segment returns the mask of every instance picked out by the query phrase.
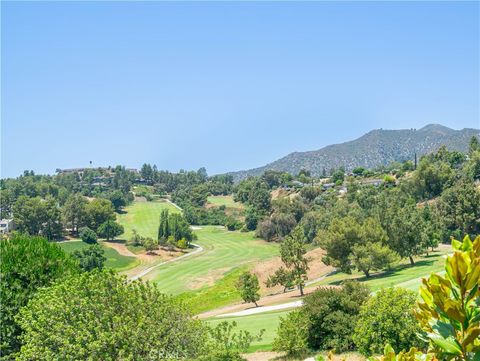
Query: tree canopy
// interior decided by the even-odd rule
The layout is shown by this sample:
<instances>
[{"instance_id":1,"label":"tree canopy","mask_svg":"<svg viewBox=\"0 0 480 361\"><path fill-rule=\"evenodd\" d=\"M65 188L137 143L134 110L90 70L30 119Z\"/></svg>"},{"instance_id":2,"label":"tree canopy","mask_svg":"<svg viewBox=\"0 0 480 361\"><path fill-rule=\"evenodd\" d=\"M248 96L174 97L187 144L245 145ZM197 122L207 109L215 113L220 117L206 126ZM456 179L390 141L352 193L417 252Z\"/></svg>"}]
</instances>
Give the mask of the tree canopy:
<instances>
[{"instance_id":1,"label":"tree canopy","mask_svg":"<svg viewBox=\"0 0 480 361\"><path fill-rule=\"evenodd\" d=\"M57 244L49 243L46 239L39 237L32 237L21 235L16 235L11 238L0 241L0 265L1 273L0 292L2 313L0 311L0 353L5 356L19 350L20 344L19 338L21 331L15 317L20 308L26 305L38 290L50 285L57 280L79 272L75 260L65 253Z\"/></svg>"},{"instance_id":2,"label":"tree canopy","mask_svg":"<svg viewBox=\"0 0 480 361\"><path fill-rule=\"evenodd\" d=\"M109 271L86 272L79 276L69 278L48 288L40 290L19 314L16 319L22 330L22 345L18 356L18 360L45 359L56 359L60 355L65 359L138 360L157 360L167 358L186 358L194 359L202 350L205 341L204 330L200 322L191 318L187 310L171 298L164 295L152 284L137 281L126 283L126 279Z\"/></svg>"}]
</instances>

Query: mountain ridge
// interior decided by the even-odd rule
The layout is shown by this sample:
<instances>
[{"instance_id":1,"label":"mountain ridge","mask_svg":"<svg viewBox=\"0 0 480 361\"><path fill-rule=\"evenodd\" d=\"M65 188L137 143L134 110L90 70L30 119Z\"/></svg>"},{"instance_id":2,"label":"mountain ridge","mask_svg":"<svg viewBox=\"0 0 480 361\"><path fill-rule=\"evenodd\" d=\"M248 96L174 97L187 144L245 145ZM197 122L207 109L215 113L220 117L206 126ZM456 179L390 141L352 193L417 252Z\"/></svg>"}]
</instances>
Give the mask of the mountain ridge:
<instances>
[{"instance_id":1,"label":"mountain ridge","mask_svg":"<svg viewBox=\"0 0 480 361\"><path fill-rule=\"evenodd\" d=\"M382 165L386 165L394 161L403 161L414 158L415 152L418 157L437 150L441 145L446 145L448 149L464 152L468 149L468 143L472 136L477 136L480 140L480 129L468 128L457 130L439 124L431 123L419 129L374 129L355 139L341 143L328 145L317 150L303 151L296 151L263 166L241 171L229 172L237 182L250 176L260 175L267 170L285 171L296 175L302 169L306 169L316 176L322 175L324 168L327 173L332 169L343 166L347 171L359 166L370 168Z\"/></svg>"}]
</instances>

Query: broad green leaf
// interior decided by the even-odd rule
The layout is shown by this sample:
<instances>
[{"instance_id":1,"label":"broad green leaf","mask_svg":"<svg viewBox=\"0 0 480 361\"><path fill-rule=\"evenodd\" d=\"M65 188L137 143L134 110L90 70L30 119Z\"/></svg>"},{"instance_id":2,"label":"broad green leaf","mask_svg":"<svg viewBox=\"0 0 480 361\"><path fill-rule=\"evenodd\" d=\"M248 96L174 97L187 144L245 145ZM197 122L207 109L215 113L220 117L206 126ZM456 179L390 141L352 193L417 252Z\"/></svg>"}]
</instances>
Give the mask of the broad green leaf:
<instances>
[{"instance_id":1,"label":"broad green leaf","mask_svg":"<svg viewBox=\"0 0 480 361\"><path fill-rule=\"evenodd\" d=\"M453 355L461 355L462 350L461 349L461 348L455 340L449 339L445 339L437 335L433 334L429 334L432 341L433 342L445 352L445 353Z\"/></svg>"}]
</instances>

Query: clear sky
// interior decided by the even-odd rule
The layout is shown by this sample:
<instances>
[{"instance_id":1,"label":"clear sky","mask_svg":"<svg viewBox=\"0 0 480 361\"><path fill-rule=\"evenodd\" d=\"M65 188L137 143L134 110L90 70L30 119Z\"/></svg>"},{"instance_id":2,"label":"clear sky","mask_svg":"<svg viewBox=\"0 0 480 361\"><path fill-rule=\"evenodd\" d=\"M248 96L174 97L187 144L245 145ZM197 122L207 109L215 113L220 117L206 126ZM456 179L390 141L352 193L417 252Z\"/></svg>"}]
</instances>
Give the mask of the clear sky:
<instances>
[{"instance_id":1,"label":"clear sky","mask_svg":"<svg viewBox=\"0 0 480 361\"><path fill-rule=\"evenodd\" d=\"M293 151L318 149L326 145L353 139L374 128L419 128L429 123L440 123L453 128L480 127L479 60L479 2L354 2L296 2L230 3L78 2L35 3L1 1L1 123L2 177L16 176L28 168L40 173L53 173L56 168L82 167L93 161L94 166L123 164L129 167L140 167L145 161L170 170L207 168L209 174L261 166Z\"/></svg>"}]
</instances>

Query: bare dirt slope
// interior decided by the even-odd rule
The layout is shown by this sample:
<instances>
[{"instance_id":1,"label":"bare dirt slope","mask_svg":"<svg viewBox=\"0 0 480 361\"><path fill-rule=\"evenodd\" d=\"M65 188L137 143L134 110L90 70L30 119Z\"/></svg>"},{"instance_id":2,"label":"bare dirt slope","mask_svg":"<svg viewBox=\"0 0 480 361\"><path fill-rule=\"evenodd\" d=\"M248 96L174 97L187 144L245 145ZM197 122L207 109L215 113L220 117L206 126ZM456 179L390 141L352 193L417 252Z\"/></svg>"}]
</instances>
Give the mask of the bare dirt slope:
<instances>
[{"instance_id":1,"label":"bare dirt slope","mask_svg":"<svg viewBox=\"0 0 480 361\"><path fill-rule=\"evenodd\" d=\"M253 268L252 272L256 274L259 279L261 286L261 293L267 295L275 294L283 292L283 287L279 286L268 288L265 285L268 278L271 275L279 268L283 265L280 257L275 257L275 258L265 261L259 263ZM333 271L333 267L325 265L321 260L326 251L319 248L309 251L306 256L310 258L310 268L307 274L309 280L315 279L325 275Z\"/></svg>"}]
</instances>

